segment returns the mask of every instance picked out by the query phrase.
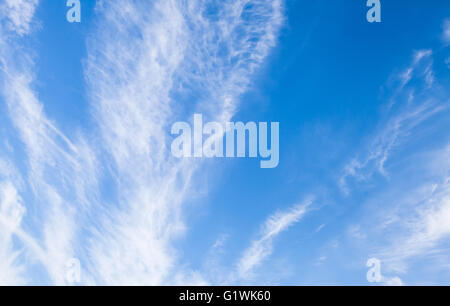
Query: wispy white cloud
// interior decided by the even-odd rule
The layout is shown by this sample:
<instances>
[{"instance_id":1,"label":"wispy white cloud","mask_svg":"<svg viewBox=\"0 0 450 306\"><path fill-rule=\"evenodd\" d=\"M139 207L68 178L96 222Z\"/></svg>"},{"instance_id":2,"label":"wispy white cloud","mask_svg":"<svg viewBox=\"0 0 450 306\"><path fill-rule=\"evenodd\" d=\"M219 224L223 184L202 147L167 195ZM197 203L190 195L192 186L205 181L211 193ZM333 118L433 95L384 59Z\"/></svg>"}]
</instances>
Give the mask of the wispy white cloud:
<instances>
[{"instance_id":1,"label":"wispy white cloud","mask_svg":"<svg viewBox=\"0 0 450 306\"><path fill-rule=\"evenodd\" d=\"M39 208L40 215L36 216L43 227L41 244L46 253L45 258L40 258L41 262L45 265L53 281L57 284L65 284L64 280L67 261L74 256L73 247L76 243L74 239L77 230L75 226L75 213L82 213L84 208L95 201L95 190L87 196L91 187L96 183L94 164L95 159L83 140L76 144L72 143L45 115L42 103L36 99L36 95L31 88L32 77L28 71L17 71L13 68L7 67L8 74L5 78L4 96L9 110L12 122L18 131L21 139L24 144L28 160L29 171L27 175L29 184L33 191L35 198L34 206Z\"/></svg>"},{"instance_id":2,"label":"wispy white cloud","mask_svg":"<svg viewBox=\"0 0 450 306\"><path fill-rule=\"evenodd\" d=\"M448 270L448 243L450 239L450 165L448 140L445 138L440 141L444 143L445 148L432 150L421 148L420 152L411 153L406 164L397 165L392 169L396 173L392 178L387 186L382 189L376 189L365 201L368 214L363 215L363 224L351 228L351 243L364 247L365 251L370 250L370 255L380 259L387 274L403 274L414 273L411 268L413 264L420 266L419 262L427 262L428 268L438 270L442 272ZM401 284L396 278L384 278L383 282L387 285Z\"/></svg>"},{"instance_id":3,"label":"wispy white cloud","mask_svg":"<svg viewBox=\"0 0 450 306\"><path fill-rule=\"evenodd\" d=\"M75 255L73 250L76 245L75 235L78 229L75 228L75 214L83 212L83 206L95 201L95 190L90 195L88 202L87 195L90 184L95 182L94 158L90 150L82 138L74 144L46 117L43 105L32 88L34 79L32 70L34 65L27 53L22 49L18 51L15 37L27 34L38 1L6 1L2 7L2 14L7 16L8 26L2 29L2 33L6 33L3 37L10 36L7 46L3 43L0 52L0 62L2 70L2 95L8 109L11 121L16 129L24 146L24 150L27 158L28 171L23 176L27 178L27 184L33 192L34 199L28 202L27 207L36 214L27 220L37 222L42 231L29 235L20 229L14 233L22 242L27 252L31 253L28 257L37 259L45 268L54 284L65 284L65 266L68 260ZM81 223L80 219L76 220Z\"/></svg>"},{"instance_id":4,"label":"wispy white cloud","mask_svg":"<svg viewBox=\"0 0 450 306\"><path fill-rule=\"evenodd\" d=\"M386 118L378 127L378 131L364 148L362 154L348 163L340 180L341 189L348 195L353 188L370 185L368 196L363 203L367 209L362 217L364 226L353 227L351 243L368 250L383 263L382 268L389 274L406 274L411 271L410 264L418 259L446 256L450 236L449 201L449 161L448 136L440 131L448 129L448 112L449 92L434 66L440 64L434 62L435 55L430 48L413 52L411 64L393 78L396 82L394 88L387 88L390 94L384 114ZM398 277L383 277L382 284L387 285L403 285L403 280ZM429 264L442 271L445 267L436 260ZM435 136L432 141L433 145L427 144L427 140L430 134ZM380 180L374 178L376 173L385 177ZM380 184L384 188L377 188Z\"/></svg>"},{"instance_id":5,"label":"wispy white cloud","mask_svg":"<svg viewBox=\"0 0 450 306\"><path fill-rule=\"evenodd\" d=\"M373 216L365 217L373 222L364 226L364 239L371 240L370 249L374 249L375 257L380 258L383 264L383 268L390 272L406 274L412 261L429 256L442 256L448 251L445 244L450 237L449 190L449 160L448 137L438 132L446 128L445 119L448 115L448 90L441 86L441 80L435 79L431 68L433 60L431 51L423 50L414 53L410 79L406 83L402 82L400 90L395 90L397 112L389 117L386 124L369 147L367 157L363 159L354 159L347 167L344 175L341 179L341 187L348 192L348 178L355 177L360 185L363 181L374 183L373 175L376 171L388 178L389 184L382 190L374 189L373 199L366 201L373 204ZM408 144L414 144L416 139L421 139L424 129L427 135L431 131L435 132L434 146L441 149L432 149L423 145L409 148ZM391 167L395 174L391 176L385 168L387 161L394 158L410 161L406 164L399 162ZM399 285L403 284L399 277L383 279L385 285ZM398 157L398 151L408 155ZM353 242L364 245L367 241ZM433 116L436 120L430 121Z\"/></svg>"},{"instance_id":6,"label":"wispy white cloud","mask_svg":"<svg viewBox=\"0 0 450 306\"><path fill-rule=\"evenodd\" d=\"M340 179L340 185L343 191L348 193L347 180L350 177L354 177L360 181L364 181L370 178L376 172L388 177L385 165L393 148L399 144L403 137L408 136L411 130L430 117L446 108L445 104L436 106L435 104L427 103L414 109L401 114L389 120L387 126L381 133L377 135L371 146L369 155L364 160L354 159L345 167L344 174Z\"/></svg>"},{"instance_id":7,"label":"wispy white cloud","mask_svg":"<svg viewBox=\"0 0 450 306\"><path fill-rule=\"evenodd\" d=\"M34 15L35 10L38 4L39 0L5 0L0 5L0 15L1 25L6 26L10 30L14 31L19 35L27 34L30 30L30 26Z\"/></svg>"},{"instance_id":8,"label":"wispy white cloud","mask_svg":"<svg viewBox=\"0 0 450 306\"><path fill-rule=\"evenodd\" d=\"M25 284L27 281L24 275L26 266L18 260L23 250L13 243L13 236L19 231L26 209L18 192L18 188L22 187L22 178L12 163L4 157L4 151L0 159L0 259L0 285L14 285ZM33 3L24 1L4 1L0 5L0 73L5 73L5 67L7 52L7 38L12 30L14 34L21 35L28 31L31 17L37 2Z\"/></svg>"},{"instance_id":9,"label":"wispy white cloud","mask_svg":"<svg viewBox=\"0 0 450 306\"><path fill-rule=\"evenodd\" d=\"M317 227L316 232L317 233L323 230L323 227L324 229L326 225L325 224L321 224L321 225Z\"/></svg>"},{"instance_id":10,"label":"wispy white cloud","mask_svg":"<svg viewBox=\"0 0 450 306\"><path fill-rule=\"evenodd\" d=\"M446 241L450 238L450 177L445 177L442 182L434 184L431 188L420 188L414 192L415 201L407 197L401 200L404 205L408 207L407 212L405 209L397 211L397 222L386 224L386 228L393 226L399 229L396 234L389 238L390 242L388 246L385 246L379 254L388 265L390 269L404 273L408 270L408 262L417 258L422 258L425 256L443 254L447 253ZM447 157L439 160L445 162L438 167L449 169L448 158L448 148L445 150Z\"/></svg>"},{"instance_id":11,"label":"wispy white cloud","mask_svg":"<svg viewBox=\"0 0 450 306\"><path fill-rule=\"evenodd\" d=\"M112 3L100 2L98 6L101 10L98 30L93 34L89 44L89 53L86 74L91 86L91 103L99 123L102 147L111 158L109 168L113 170L119 201L115 209L105 217L89 250L92 259L90 271L97 283L114 284L157 284L178 282L192 276L196 282L201 281L198 274L190 271L173 272L178 260L173 240L184 232L185 226L182 219L182 204L187 197L196 166L191 160L173 160L167 149L168 135L167 126L175 122L180 110L189 106L188 117L195 108L219 120L228 119L234 114L238 99L250 82L251 75L262 62L275 41L276 33L281 21L281 1L242 1L226 2L218 1L213 5L218 11L216 17L208 16L206 3L199 1L172 1L116 1ZM182 95L199 95L204 98L191 101L173 98L175 94ZM251 15L258 18L247 18Z\"/></svg>"},{"instance_id":12,"label":"wispy white cloud","mask_svg":"<svg viewBox=\"0 0 450 306\"><path fill-rule=\"evenodd\" d=\"M253 241L248 249L244 253L237 264L237 279L247 279L252 276L254 269L260 265L267 258L273 253L273 242L276 237L303 218L312 202L311 200L306 202L295 206L290 209L290 210L282 212L278 212L268 218L264 225L259 238Z\"/></svg>"},{"instance_id":13,"label":"wispy white cloud","mask_svg":"<svg viewBox=\"0 0 450 306\"><path fill-rule=\"evenodd\" d=\"M424 50L419 50L414 52L413 61L412 66L407 70L411 69L414 69L415 65L416 65L423 59L432 56L432 50L428 49L422 49Z\"/></svg>"},{"instance_id":14,"label":"wispy white cloud","mask_svg":"<svg viewBox=\"0 0 450 306\"><path fill-rule=\"evenodd\" d=\"M4 182L0 182L0 259L0 285L19 285L25 283L23 272L24 268L23 264L19 262L18 258L21 251L14 248L12 238L14 233L20 225L22 221L22 218L26 211L21 199L12 183L8 181Z\"/></svg>"},{"instance_id":15,"label":"wispy white cloud","mask_svg":"<svg viewBox=\"0 0 450 306\"><path fill-rule=\"evenodd\" d=\"M30 235L19 228L10 233L2 248L6 266L1 268L9 278L1 282L14 283L19 280L19 267L13 269L17 252L10 249L9 238L14 234L23 242L25 252L44 265L53 284L65 284L66 263L72 257L81 257L85 284L119 284L204 283L203 277L195 271L186 270L175 272L173 268L177 261L177 254L172 242L184 232L181 205L186 198L196 165L190 161L178 161L171 158L166 148L168 139L167 128L176 119L177 109L184 107L183 101L174 100L173 93L190 86L192 93L201 92L204 99L195 102L197 108L221 120L229 119L235 112L239 97L249 85L251 76L261 64L276 40L276 35L281 22L281 1L235 1L231 3L216 2L217 18L204 14L208 7L201 1L130 1L122 0L113 2L101 1L97 2L98 28L89 38L86 77L91 88L89 94L94 116L99 128L96 137L102 141L96 146L81 134L68 137L45 115L45 105L34 90L33 62L23 49L19 57L12 57L15 51L14 38L29 34L38 1L5 1L0 6L2 37L10 36L10 42L0 41L0 61L3 77L2 92L12 123L19 133L27 158L26 184L30 186L34 197L26 206L39 213L30 218L42 226L42 231ZM116 202L109 206L101 200L102 195L98 188L98 165L100 161L115 183ZM13 185L7 185L8 199L3 206L22 202ZM79 231L88 231L91 243L85 244ZM94 210L97 218L92 224L89 216Z\"/></svg>"},{"instance_id":16,"label":"wispy white cloud","mask_svg":"<svg viewBox=\"0 0 450 306\"><path fill-rule=\"evenodd\" d=\"M393 277L391 278L387 277L383 277L382 279L382 283L386 286L403 286L404 284L401 278L397 277Z\"/></svg>"},{"instance_id":17,"label":"wispy white cloud","mask_svg":"<svg viewBox=\"0 0 450 306\"><path fill-rule=\"evenodd\" d=\"M444 110L449 106L441 100L448 99L444 96L440 96L439 86L434 84L434 77L432 51L427 49L414 52L411 65L404 72L400 73L397 77L400 82L392 91L388 109L390 112L377 133L373 137L365 153L358 157L351 159L344 168L343 174L338 181L342 191L347 195L350 191L348 184L349 179L352 178L360 182L369 180L376 172L388 178L389 174L386 168L386 164L393 149L400 145L407 137L411 136L411 132L428 119ZM414 77L415 82L407 87Z\"/></svg>"},{"instance_id":18,"label":"wispy white cloud","mask_svg":"<svg viewBox=\"0 0 450 306\"><path fill-rule=\"evenodd\" d=\"M5 1L0 7L2 19L1 33L9 36L9 42L0 41L0 61L2 73L2 94L11 120L24 146L27 171L23 176L32 193L29 203L24 205L17 189L12 183L4 183L2 203L3 226L9 226L1 246L3 283L18 283L23 270L36 262L43 265L52 283L66 284L66 264L73 256L82 259L84 284L205 284L202 274L188 269L173 269L179 262L174 240L186 231L182 216L182 204L187 197L197 165L191 161L173 159L167 150L168 126L177 119L179 108L186 107L188 101L174 99L175 93L200 94L201 98L193 101L192 110L200 110L215 120L229 120L237 109L239 97L251 84L251 77L263 62L271 47L275 45L277 33L282 21L282 2L257 0L226 2L218 1L213 5L217 11L216 17L205 14L209 7L202 1L98 1L97 6L98 23L88 42L88 55L85 72L90 88L89 97L98 129L94 134L99 143L90 142L81 132L67 137L45 113L45 104L34 90L34 63L23 49L17 57L14 39L29 34L38 1ZM299 218L302 212L299 206L288 214L275 216L267 222L266 236L260 243L265 244ZM112 180L117 199L104 201L98 187L100 163ZM42 230L29 234L19 227L26 206L35 214L26 222L36 222ZM34 260L23 265L16 264L18 251L13 249L10 242L13 234L22 242L24 254ZM95 211L95 223L89 216Z\"/></svg>"}]
</instances>

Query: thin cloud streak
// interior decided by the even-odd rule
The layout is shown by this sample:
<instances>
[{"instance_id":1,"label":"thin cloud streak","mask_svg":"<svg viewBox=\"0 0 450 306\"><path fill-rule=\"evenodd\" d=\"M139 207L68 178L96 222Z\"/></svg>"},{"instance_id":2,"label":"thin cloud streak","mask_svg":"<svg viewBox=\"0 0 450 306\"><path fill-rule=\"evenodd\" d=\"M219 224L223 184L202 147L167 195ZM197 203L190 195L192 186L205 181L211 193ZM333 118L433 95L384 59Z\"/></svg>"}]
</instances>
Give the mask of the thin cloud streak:
<instances>
[{"instance_id":1,"label":"thin cloud streak","mask_svg":"<svg viewBox=\"0 0 450 306\"><path fill-rule=\"evenodd\" d=\"M447 174L440 181L433 184L427 183L419 187L414 191L409 191L414 193L414 200L408 197L398 200L410 209L407 211L400 210L396 215L389 215L390 219L394 218L401 221L394 224L389 224L385 227L394 226L398 226L402 229L399 233L390 238L390 245L383 247L377 255L387 263L391 269L402 273L406 273L408 266L408 262L418 257L443 254L447 252L446 242L450 237L450 178ZM434 159L428 162L428 167L437 169L429 171L449 172L450 168L449 157L450 147L434 154Z\"/></svg>"},{"instance_id":2,"label":"thin cloud streak","mask_svg":"<svg viewBox=\"0 0 450 306\"><path fill-rule=\"evenodd\" d=\"M343 193L349 195L351 188L349 185L350 178L357 182L363 182L372 178L377 173L389 179L389 174L386 168L386 164L393 150L411 135L412 131L428 119L448 109L448 103L443 103L446 95L442 96L441 90L438 84L434 84L432 51L427 49L414 52L412 62L410 66L397 76L399 83L392 91L393 93L389 99L388 108L388 118L381 127L381 132L377 132L362 156L353 158L345 166L338 183Z\"/></svg>"},{"instance_id":3,"label":"thin cloud streak","mask_svg":"<svg viewBox=\"0 0 450 306\"><path fill-rule=\"evenodd\" d=\"M33 13L39 1L21 1L17 2L7 1L2 7L2 15L6 14L6 22L2 22L2 31L9 40L7 45L1 42L1 68L3 75L2 94L12 122L24 146L23 150L27 157L26 164L27 168L26 183L32 191L34 200L26 202L26 208L36 214L27 218L29 228L35 226L37 221L42 230L35 232L34 237L17 228L14 233L21 241L27 254L26 264L32 266L36 260L45 267L49 277L54 284L62 285L67 284L65 277L66 264L74 255L74 247L77 243L75 237L78 230L75 225L76 221L82 223L77 214L83 213L83 207L78 205L89 205L96 197L88 191L90 183L95 183L93 155L82 138L73 144L46 116L43 103L37 99L37 95L32 88L34 78L32 70L34 65L26 51L17 51L16 37L28 34Z\"/></svg>"},{"instance_id":4,"label":"thin cloud streak","mask_svg":"<svg viewBox=\"0 0 450 306\"><path fill-rule=\"evenodd\" d=\"M273 253L273 242L276 237L301 220L308 211L308 209L312 203L312 200L305 203L297 205L284 212L277 212L268 218L263 227L260 238L252 242L249 248L245 250L244 254L237 264L237 278L244 280L249 278L257 267L267 258Z\"/></svg>"},{"instance_id":5,"label":"thin cloud streak","mask_svg":"<svg viewBox=\"0 0 450 306\"><path fill-rule=\"evenodd\" d=\"M370 240L371 256L379 258L383 264L383 268L391 272L406 274L412 261L429 256L444 256L449 251L446 245L450 236L450 225L449 151L447 135L443 135L440 131L447 128L448 108L448 89L443 86L444 82L435 76L434 67L434 54L430 48L413 52L412 63L404 72L397 75L397 86L393 88L388 107L388 113L381 132L376 134L368 147L363 158L354 158L345 168L339 182L342 191L348 195L353 188L358 188L365 183L374 185L376 173L380 173L389 184L382 190L375 189L373 199L368 200L374 207L373 216L366 216L366 221L371 220L364 233L365 243ZM417 143L416 138L421 139L431 133L437 134L432 147L428 145L413 146ZM396 158L399 150L407 151L406 156L392 166L392 176L387 169L388 161ZM382 279L386 285L402 285L403 281L399 277Z\"/></svg>"}]
</instances>

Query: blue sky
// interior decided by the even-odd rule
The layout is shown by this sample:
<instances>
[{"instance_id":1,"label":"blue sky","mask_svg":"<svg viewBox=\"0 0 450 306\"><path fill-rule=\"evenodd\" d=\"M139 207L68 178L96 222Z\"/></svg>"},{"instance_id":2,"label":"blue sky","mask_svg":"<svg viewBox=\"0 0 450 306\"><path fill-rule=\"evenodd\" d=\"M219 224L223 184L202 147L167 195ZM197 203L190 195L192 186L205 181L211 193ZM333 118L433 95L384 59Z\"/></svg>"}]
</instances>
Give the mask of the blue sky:
<instances>
[{"instance_id":1,"label":"blue sky","mask_svg":"<svg viewBox=\"0 0 450 306\"><path fill-rule=\"evenodd\" d=\"M446 1L381 1L382 23L368 23L366 1L241 0L81 1L81 23L68 23L66 0L0 0L0 284L51 285L176 284L253 285L450 285L450 138L449 132L450 4ZM170 153L170 127L177 121L192 121L194 113L202 113L209 121L280 122L280 163L276 169L261 169L257 159L176 159ZM366 262L373 257L379 260L382 277L378 283L368 283ZM82 271L75 283L69 276L75 261Z\"/></svg>"}]
</instances>

